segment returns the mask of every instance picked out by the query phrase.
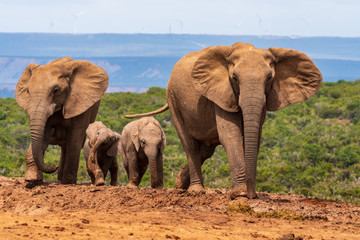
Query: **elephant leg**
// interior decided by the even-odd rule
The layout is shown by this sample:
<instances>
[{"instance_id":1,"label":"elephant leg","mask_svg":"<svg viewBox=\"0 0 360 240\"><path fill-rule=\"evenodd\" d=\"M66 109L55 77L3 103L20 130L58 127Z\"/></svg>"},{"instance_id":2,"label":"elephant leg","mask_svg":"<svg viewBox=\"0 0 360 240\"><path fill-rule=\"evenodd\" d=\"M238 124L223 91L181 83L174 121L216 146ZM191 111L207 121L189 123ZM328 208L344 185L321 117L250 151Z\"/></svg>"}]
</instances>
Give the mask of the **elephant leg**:
<instances>
[{"instance_id":1,"label":"elephant leg","mask_svg":"<svg viewBox=\"0 0 360 240\"><path fill-rule=\"evenodd\" d=\"M86 169L91 180L91 183L94 184L95 184L95 177L94 173L95 173L94 165L91 160L89 152L91 150L84 148L84 152L86 164Z\"/></svg>"},{"instance_id":2,"label":"elephant leg","mask_svg":"<svg viewBox=\"0 0 360 240\"><path fill-rule=\"evenodd\" d=\"M100 105L100 101L98 101L84 113L71 119L71 126L67 127L66 132L66 138L64 146L64 158L62 162L63 166L62 165L61 177L58 178L62 184L76 184L77 178L77 174L79 165L80 153L83 146L85 142L86 134L86 130L89 124L95 120L99 105Z\"/></svg>"},{"instance_id":3,"label":"elephant leg","mask_svg":"<svg viewBox=\"0 0 360 240\"><path fill-rule=\"evenodd\" d=\"M182 189L187 190L189 188L190 184L190 177L189 168L189 164L186 164L184 168L180 171L176 177L175 183L175 187L178 189Z\"/></svg>"},{"instance_id":4,"label":"elephant leg","mask_svg":"<svg viewBox=\"0 0 360 240\"><path fill-rule=\"evenodd\" d=\"M90 177L92 184L95 184L95 176L91 170L89 169L87 169L88 174Z\"/></svg>"},{"instance_id":5,"label":"elephant leg","mask_svg":"<svg viewBox=\"0 0 360 240\"><path fill-rule=\"evenodd\" d=\"M140 170L138 164L138 159L137 155L135 151L131 151L126 153L127 163L128 161L128 178L129 180L128 187L137 188L140 182Z\"/></svg>"},{"instance_id":6,"label":"elephant leg","mask_svg":"<svg viewBox=\"0 0 360 240\"><path fill-rule=\"evenodd\" d=\"M125 150L123 156L122 154L123 165L126 171L128 177L128 181L130 179L129 176L130 176L129 173L129 162L125 152Z\"/></svg>"},{"instance_id":7,"label":"elephant leg","mask_svg":"<svg viewBox=\"0 0 360 240\"><path fill-rule=\"evenodd\" d=\"M95 183L93 183L97 186L105 185L105 174L104 176L103 171L100 170L102 169L97 169L95 172Z\"/></svg>"},{"instance_id":8,"label":"elephant leg","mask_svg":"<svg viewBox=\"0 0 360 240\"><path fill-rule=\"evenodd\" d=\"M117 185L118 169L118 163L116 157L114 157L114 160L113 160L111 165L109 169L111 177L111 182L109 183L113 186L116 186Z\"/></svg>"},{"instance_id":9,"label":"elephant leg","mask_svg":"<svg viewBox=\"0 0 360 240\"><path fill-rule=\"evenodd\" d=\"M85 131L81 128L69 128L68 131L65 151L65 157L63 165L62 174L62 176L60 180L62 184L76 184L77 178L77 174L79 165L79 161L81 149L83 145L85 137Z\"/></svg>"},{"instance_id":10,"label":"elephant leg","mask_svg":"<svg viewBox=\"0 0 360 240\"><path fill-rule=\"evenodd\" d=\"M199 152L199 146L194 147L189 149L187 156L189 162L189 166L190 184L188 190L190 192L201 192L205 193L205 191L203 183L203 179L201 169L201 156Z\"/></svg>"},{"instance_id":11,"label":"elephant leg","mask_svg":"<svg viewBox=\"0 0 360 240\"><path fill-rule=\"evenodd\" d=\"M233 191L232 195L246 195L246 191L245 170L245 165L244 152L242 138L241 113L233 113L227 112L220 108L216 106L216 119L219 139L226 151L230 167Z\"/></svg>"},{"instance_id":12,"label":"elephant leg","mask_svg":"<svg viewBox=\"0 0 360 240\"><path fill-rule=\"evenodd\" d=\"M86 169L91 180L92 184L94 184L94 179L95 181L94 175L92 171L91 166L89 163L89 155L90 154L86 153L87 149L86 151L84 147L84 153L86 165Z\"/></svg>"},{"instance_id":13,"label":"elephant leg","mask_svg":"<svg viewBox=\"0 0 360 240\"><path fill-rule=\"evenodd\" d=\"M41 182L43 179L43 174L37 167L34 160L32 152L32 147L30 142L30 145L26 153L25 159L26 157L26 168L25 177L25 181L32 182Z\"/></svg>"},{"instance_id":14,"label":"elephant leg","mask_svg":"<svg viewBox=\"0 0 360 240\"><path fill-rule=\"evenodd\" d=\"M193 192L205 192L201 170L201 161L200 146L198 142L194 139L193 139L188 131L186 126L184 122L183 123L183 118L179 110L171 104L169 102L169 107L172 114L173 121L179 137L187 157L188 161L188 165L190 180L188 191Z\"/></svg>"},{"instance_id":15,"label":"elephant leg","mask_svg":"<svg viewBox=\"0 0 360 240\"><path fill-rule=\"evenodd\" d=\"M65 146L61 146L61 154L59 166L58 171L58 181L62 182L64 168L64 164L66 157L66 144Z\"/></svg>"},{"instance_id":16,"label":"elephant leg","mask_svg":"<svg viewBox=\"0 0 360 240\"><path fill-rule=\"evenodd\" d=\"M188 189L190 185L190 181L189 164L187 164L179 173L176 178L175 183L175 187L179 189L184 189L184 190ZM206 159L210 158L213 154L218 144L214 144L209 146L202 144L200 149L201 155L201 164L202 166Z\"/></svg>"},{"instance_id":17,"label":"elephant leg","mask_svg":"<svg viewBox=\"0 0 360 240\"><path fill-rule=\"evenodd\" d=\"M91 151L91 153L88 161L89 167L90 165L95 178L95 183L93 183L97 186L104 185L105 183L105 177L107 173L107 171L106 167L102 166L102 162L99 162L98 156L98 152L95 152ZM91 149L93 150L95 149Z\"/></svg>"},{"instance_id":18,"label":"elephant leg","mask_svg":"<svg viewBox=\"0 0 360 240\"><path fill-rule=\"evenodd\" d=\"M163 179L163 157L162 153L160 153L157 159L156 168L157 174L157 178L156 183L154 187L155 188L160 189L164 188Z\"/></svg>"},{"instance_id":19,"label":"elephant leg","mask_svg":"<svg viewBox=\"0 0 360 240\"><path fill-rule=\"evenodd\" d=\"M146 159L142 160L141 160L137 162L138 175L138 179L137 186L139 185L144 174L145 174L148 167L148 160Z\"/></svg>"}]
</instances>

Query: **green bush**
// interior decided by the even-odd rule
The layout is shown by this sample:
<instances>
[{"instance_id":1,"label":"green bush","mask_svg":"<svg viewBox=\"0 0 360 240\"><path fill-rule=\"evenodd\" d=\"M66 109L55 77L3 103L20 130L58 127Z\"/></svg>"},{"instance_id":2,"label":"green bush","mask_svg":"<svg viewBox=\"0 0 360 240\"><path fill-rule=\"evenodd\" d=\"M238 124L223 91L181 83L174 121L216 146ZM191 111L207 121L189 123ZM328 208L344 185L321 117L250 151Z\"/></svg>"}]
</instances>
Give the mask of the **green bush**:
<instances>
[{"instance_id":1,"label":"green bush","mask_svg":"<svg viewBox=\"0 0 360 240\"><path fill-rule=\"evenodd\" d=\"M298 188L294 189L294 193L297 194L307 196L313 196L313 195L312 191L308 188L304 188L304 187L302 188Z\"/></svg>"},{"instance_id":2,"label":"green bush","mask_svg":"<svg viewBox=\"0 0 360 240\"><path fill-rule=\"evenodd\" d=\"M257 191L305 194L304 195L352 202L360 205L360 198L358 182L360 175L360 81L349 82L339 81L335 83L324 82L319 92L304 102L295 104L275 112L267 112L267 117L263 127L261 144L258 159L257 182ZM25 172L25 154L30 141L30 134L27 114L16 103L14 98L0 99L0 174L6 176L23 176ZM125 114L139 113L152 111L163 106L166 102L166 90L157 87L149 89L146 93L106 93L102 99L96 121L101 121L110 128L120 133L125 125L133 120L124 118ZM187 163L185 154L172 122L170 113L167 111L155 117L163 127L167 138L167 146L164 152L164 182L166 187L174 187L175 177ZM222 147L218 147L213 156L204 163L202 169L205 187L231 188L230 169L225 151ZM60 156L60 147L49 147L45 154L45 160L47 164L53 163L58 164ZM87 174L83 154L81 154L78 176L78 182L90 182ZM119 184L126 185L128 180L119 156ZM141 182L141 187L150 186L150 176L148 171ZM44 174L45 179L56 180L57 174Z\"/></svg>"},{"instance_id":3,"label":"green bush","mask_svg":"<svg viewBox=\"0 0 360 240\"><path fill-rule=\"evenodd\" d=\"M348 145L338 149L335 153L335 157L337 160L337 165L340 167L346 168L349 167L354 164L359 163L360 163L360 148L358 144L351 144L349 145Z\"/></svg>"}]
</instances>

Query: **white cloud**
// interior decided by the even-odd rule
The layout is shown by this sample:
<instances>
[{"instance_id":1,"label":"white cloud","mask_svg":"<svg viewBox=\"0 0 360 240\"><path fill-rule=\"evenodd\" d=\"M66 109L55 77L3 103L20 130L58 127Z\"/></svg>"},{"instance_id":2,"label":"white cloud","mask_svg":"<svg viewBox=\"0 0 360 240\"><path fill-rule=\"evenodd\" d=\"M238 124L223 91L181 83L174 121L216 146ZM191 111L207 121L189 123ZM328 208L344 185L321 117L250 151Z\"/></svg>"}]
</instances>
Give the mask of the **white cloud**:
<instances>
[{"instance_id":1,"label":"white cloud","mask_svg":"<svg viewBox=\"0 0 360 240\"><path fill-rule=\"evenodd\" d=\"M155 78L153 77L161 78L163 77L159 70L151 68L148 69L144 72L137 76L139 78Z\"/></svg>"}]
</instances>

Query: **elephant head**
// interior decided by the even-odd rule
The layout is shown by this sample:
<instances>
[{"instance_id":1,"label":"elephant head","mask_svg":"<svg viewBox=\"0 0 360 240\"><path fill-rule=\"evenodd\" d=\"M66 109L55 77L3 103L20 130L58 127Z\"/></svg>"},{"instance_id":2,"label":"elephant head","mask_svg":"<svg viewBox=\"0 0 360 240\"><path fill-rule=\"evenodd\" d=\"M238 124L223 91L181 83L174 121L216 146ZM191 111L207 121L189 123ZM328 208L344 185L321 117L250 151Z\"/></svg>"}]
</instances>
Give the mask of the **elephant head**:
<instances>
[{"instance_id":1,"label":"elephant head","mask_svg":"<svg viewBox=\"0 0 360 240\"><path fill-rule=\"evenodd\" d=\"M162 187L162 178L163 174L162 167L163 158L162 156L164 149L166 145L166 139L165 134L160 124L155 118L151 117L145 117L138 120L139 124L132 128L131 135L131 139L134 145L137 152L143 151L147 158L149 162L150 167L151 183L151 188Z\"/></svg>"},{"instance_id":2,"label":"elephant head","mask_svg":"<svg viewBox=\"0 0 360 240\"><path fill-rule=\"evenodd\" d=\"M119 144L121 136L117 133L108 128L101 122L95 122L91 124L90 124L86 131L86 133L89 139L90 143L92 147L92 153L96 153L99 150L106 152L107 157L108 156L116 156L121 155Z\"/></svg>"},{"instance_id":3,"label":"elephant head","mask_svg":"<svg viewBox=\"0 0 360 240\"><path fill-rule=\"evenodd\" d=\"M62 115L66 120L77 116L83 113L100 100L108 85L108 77L106 72L101 68L87 61L77 60L75 61L68 57L55 60L45 65L38 65L33 63L27 66L17 84L15 91L15 97L18 104L28 113L30 125L32 151L35 163L40 170L46 173L52 173L58 168L54 166L47 167L44 162L44 153L49 142L49 138L44 136L45 127L47 123L48 118L58 111L62 111Z\"/></svg>"},{"instance_id":4,"label":"elephant head","mask_svg":"<svg viewBox=\"0 0 360 240\"><path fill-rule=\"evenodd\" d=\"M202 55L198 58L193 67L192 73L195 89L202 95L207 98L226 111L231 112L242 111L242 121L244 130L243 141L244 141L245 175L248 197L256 197L255 186L257 159L262 125L266 111L275 111L292 104L303 101L314 95L320 88L322 81L321 73L311 59L305 54L295 50L281 48L257 49L252 44L236 43L230 47L222 46L212 47L202 50Z\"/></svg>"}]
</instances>

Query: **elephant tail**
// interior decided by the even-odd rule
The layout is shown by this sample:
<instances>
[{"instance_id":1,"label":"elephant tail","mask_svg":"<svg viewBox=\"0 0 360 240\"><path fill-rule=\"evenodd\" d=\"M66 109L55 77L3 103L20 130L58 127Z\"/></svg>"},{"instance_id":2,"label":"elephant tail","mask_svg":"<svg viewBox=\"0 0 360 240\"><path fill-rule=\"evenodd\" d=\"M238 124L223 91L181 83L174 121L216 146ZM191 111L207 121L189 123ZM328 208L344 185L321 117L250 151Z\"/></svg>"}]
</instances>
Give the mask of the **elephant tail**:
<instances>
[{"instance_id":1,"label":"elephant tail","mask_svg":"<svg viewBox=\"0 0 360 240\"><path fill-rule=\"evenodd\" d=\"M147 113L136 114L130 115L125 115L126 118L136 118L148 116L159 114L169 109L169 106L167 102L166 105L165 105L161 108L151 112Z\"/></svg>"}]
</instances>

